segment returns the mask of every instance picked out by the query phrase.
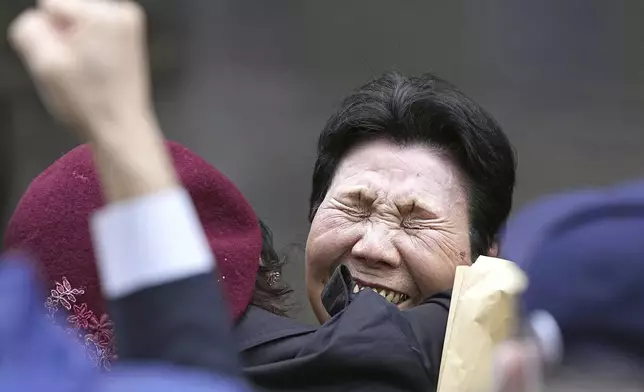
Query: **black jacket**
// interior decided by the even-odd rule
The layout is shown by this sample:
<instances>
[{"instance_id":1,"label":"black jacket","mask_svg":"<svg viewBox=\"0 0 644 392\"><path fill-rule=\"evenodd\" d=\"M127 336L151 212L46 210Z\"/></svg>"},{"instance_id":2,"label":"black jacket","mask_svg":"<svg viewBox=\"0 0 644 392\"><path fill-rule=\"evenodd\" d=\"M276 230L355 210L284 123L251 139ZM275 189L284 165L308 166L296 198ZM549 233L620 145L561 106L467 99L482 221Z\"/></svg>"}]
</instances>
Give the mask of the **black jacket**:
<instances>
[{"instance_id":1,"label":"black jacket","mask_svg":"<svg viewBox=\"0 0 644 392\"><path fill-rule=\"evenodd\" d=\"M251 306L235 328L245 373L253 383L264 390L285 391L416 391L428 392L436 389L449 308L450 293L444 293L431 298L421 305L409 310L401 311L372 290L365 290L357 294L352 293L354 283L348 271L339 267L323 292L323 303L333 318L322 326L316 327L304 325L294 320L274 315L264 310Z\"/></svg>"},{"instance_id":2,"label":"black jacket","mask_svg":"<svg viewBox=\"0 0 644 392\"><path fill-rule=\"evenodd\" d=\"M325 306L334 316L330 321L319 327L308 326L291 319L278 316L251 305L234 330L245 374L259 391L431 391L436 389L449 306L449 293L443 293L410 310L402 311L374 292L366 290L355 295L351 294L352 282L335 273L330 290L326 290ZM204 278L195 277L188 283L176 283L140 292L110 303L117 331L120 358L152 360L159 359L203 368L221 373L222 369L232 376L236 375L236 359L223 357L211 348L218 344L229 346L230 342L218 341L215 331L221 331L222 314L209 295L215 291L212 277L204 274ZM165 337L172 329L185 331L185 338L167 341Z\"/></svg>"},{"instance_id":3,"label":"black jacket","mask_svg":"<svg viewBox=\"0 0 644 392\"><path fill-rule=\"evenodd\" d=\"M202 274L157 286L143 289L125 297L108 302L110 316L114 323L119 360L124 359L134 362L163 362L197 370L207 371L223 377L242 378L241 366L238 360L237 348L234 342L227 310L212 274Z\"/></svg>"}]
</instances>

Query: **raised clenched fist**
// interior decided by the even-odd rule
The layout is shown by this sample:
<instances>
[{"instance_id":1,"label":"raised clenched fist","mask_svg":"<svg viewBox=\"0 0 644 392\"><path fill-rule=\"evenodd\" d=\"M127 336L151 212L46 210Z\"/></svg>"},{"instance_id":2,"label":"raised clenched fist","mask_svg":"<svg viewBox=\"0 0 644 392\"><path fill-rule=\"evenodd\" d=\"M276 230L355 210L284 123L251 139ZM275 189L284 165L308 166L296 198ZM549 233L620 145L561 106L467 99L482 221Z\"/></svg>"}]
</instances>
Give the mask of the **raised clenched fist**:
<instances>
[{"instance_id":1,"label":"raised clenched fist","mask_svg":"<svg viewBox=\"0 0 644 392\"><path fill-rule=\"evenodd\" d=\"M46 106L56 118L76 128L91 140L101 132L117 132L120 123L130 121L151 110L149 77L145 31L145 15L138 5L130 1L88 0L39 0L36 6L22 13L9 27L9 40L24 62Z\"/></svg>"}]
</instances>

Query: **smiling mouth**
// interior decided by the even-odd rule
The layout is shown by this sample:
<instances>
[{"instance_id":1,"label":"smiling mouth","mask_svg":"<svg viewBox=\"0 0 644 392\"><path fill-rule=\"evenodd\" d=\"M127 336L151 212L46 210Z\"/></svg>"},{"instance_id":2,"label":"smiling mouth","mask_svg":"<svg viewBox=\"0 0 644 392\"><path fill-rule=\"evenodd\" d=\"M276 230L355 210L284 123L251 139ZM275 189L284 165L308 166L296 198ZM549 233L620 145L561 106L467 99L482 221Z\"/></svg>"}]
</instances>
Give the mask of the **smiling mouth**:
<instances>
[{"instance_id":1,"label":"smiling mouth","mask_svg":"<svg viewBox=\"0 0 644 392\"><path fill-rule=\"evenodd\" d=\"M384 288L378 288L366 285L361 283L355 282L353 289L353 293L356 294L365 289L373 291L380 295L388 301L395 305L398 305L406 301L410 297L406 294L402 293L392 290Z\"/></svg>"}]
</instances>

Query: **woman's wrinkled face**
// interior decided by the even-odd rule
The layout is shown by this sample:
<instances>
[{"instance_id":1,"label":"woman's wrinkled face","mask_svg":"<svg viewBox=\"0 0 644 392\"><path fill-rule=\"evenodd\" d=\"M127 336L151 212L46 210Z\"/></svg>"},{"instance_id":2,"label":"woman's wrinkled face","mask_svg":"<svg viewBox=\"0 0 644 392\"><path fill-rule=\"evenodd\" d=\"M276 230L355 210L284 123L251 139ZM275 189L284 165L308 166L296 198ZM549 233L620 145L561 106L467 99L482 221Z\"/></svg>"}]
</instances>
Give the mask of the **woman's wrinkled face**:
<instances>
[{"instance_id":1,"label":"woman's wrinkled face","mask_svg":"<svg viewBox=\"0 0 644 392\"><path fill-rule=\"evenodd\" d=\"M423 145L401 147L387 141L373 141L356 148L343 159L337 170L330 187L313 220L307 241L306 252L306 276L308 296L317 317L322 323L329 318L321 302L321 292L338 264L346 264L360 288L374 289L401 309L413 307L430 296L451 287L456 266L470 263L470 251L467 192L458 170L445 155Z\"/></svg>"}]
</instances>

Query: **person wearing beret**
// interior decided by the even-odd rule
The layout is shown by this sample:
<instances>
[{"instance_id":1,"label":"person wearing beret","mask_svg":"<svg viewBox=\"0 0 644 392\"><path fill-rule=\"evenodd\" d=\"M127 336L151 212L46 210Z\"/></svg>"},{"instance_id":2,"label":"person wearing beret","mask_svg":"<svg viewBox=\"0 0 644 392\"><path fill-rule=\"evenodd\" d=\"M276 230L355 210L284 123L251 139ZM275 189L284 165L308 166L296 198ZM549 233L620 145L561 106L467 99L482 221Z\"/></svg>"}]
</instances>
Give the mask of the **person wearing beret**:
<instances>
[{"instance_id":1,"label":"person wearing beret","mask_svg":"<svg viewBox=\"0 0 644 392\"><path fill-rule=\"evenodd\" d=\"M223 294L231 318L236 321L244 313L251 299L260 256L262 239L257 219L251 207L228 179L198 156L178 143L166 142L165 149L172 160L178 180L183 187L104 205L100 177L95 169L90 145L81 145L63 156L34 179L20 200L9 222L4 241L4 248L28 251L41 267L42 274L49 283L50 292L43 304L51 318L67 315L66 328L72 330L85 343L89 356L98 367L110 369L117 355L115 339L120 342L121 350L144 359L146 355L154 357L156 350L187 350L190 342L149 346L137 344L144 339L163 340L168 332L162 327L176 319L222 317L216 311L192 316L191 308L208 307ZM157 287L153 294L160 299L147 298L145 290L129 295L135 289L139 288L138 280L150 281ZM121 325L133 324L143 336L114 333L114 323ZM191 245L191 253L182 256L182 247L177 248L177 235ZM163 285L158 270L178 281ZM224 292L213 291L211 281L216 281ZM211 252L217 261L216 273L211 265ZM193 337L209 331L191 330ZM179 204L181 213L177 214L175 204ZM194 279L206 281L199 285ZM172 308L182 313L171 313ZM97 246L92 245L92 236Z\"/></svg>"}]
</instances>

